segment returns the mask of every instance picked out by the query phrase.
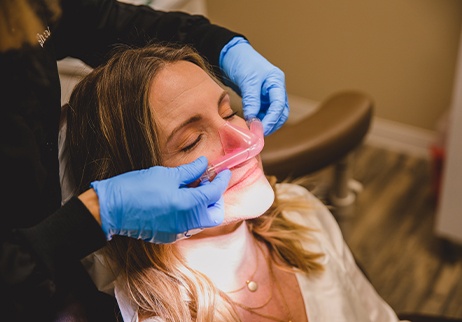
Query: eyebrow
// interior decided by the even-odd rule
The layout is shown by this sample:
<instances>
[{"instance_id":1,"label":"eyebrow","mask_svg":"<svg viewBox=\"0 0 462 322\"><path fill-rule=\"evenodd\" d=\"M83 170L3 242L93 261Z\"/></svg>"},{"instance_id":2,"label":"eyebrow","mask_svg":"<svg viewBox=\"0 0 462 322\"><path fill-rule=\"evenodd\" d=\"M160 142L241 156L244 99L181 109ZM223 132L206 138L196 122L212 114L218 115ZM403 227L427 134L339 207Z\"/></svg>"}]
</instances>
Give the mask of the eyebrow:
<instances>
[{"instance_id":1,"label":"eyebrow","mask_svg":"<svg viewBox=\"0 0 462 322\"><path fill-rule=\"evenodd\" d=\"M219 107L221 104L223 100L226 96L227 95L229 94L227 90L224 90L221 94L219 98L217 103L217 107Z\"/></svg>"},{"instance_id":2,"label":"eyebrow","mask_svg":"<svg viewBox=\"0 0 462 322\"><path fill-rule=\"evenodd\" d=\"M167 144L179 130L188 125L192 123L200 121L202 118L201 116L197 115L195 115L185 121L175 128L170 134L167 139ZM221 94L217 102L217 106L218 108L221 104L224 98L228 95L228 91L224 90Z\"/></svg>"}]
</instances>

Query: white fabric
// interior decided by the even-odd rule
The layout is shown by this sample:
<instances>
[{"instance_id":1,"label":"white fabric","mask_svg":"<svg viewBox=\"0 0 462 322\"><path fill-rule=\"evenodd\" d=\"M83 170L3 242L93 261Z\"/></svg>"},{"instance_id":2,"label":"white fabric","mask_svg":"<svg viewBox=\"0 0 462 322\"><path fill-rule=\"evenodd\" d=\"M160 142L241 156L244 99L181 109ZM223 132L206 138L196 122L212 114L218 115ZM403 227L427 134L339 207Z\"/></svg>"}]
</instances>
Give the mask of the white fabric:
<instances>
[{"instance_id":1,"label":"white fabric","mask_svg":"<svg viewBox=\"0 0 462 322\"><path fill-rule=\"evenodd\" d=\"M319 276L308 276L300 273L296 275L303 297L307 314L310 322L334 321L339 322L394 322L399 321L396 315L391 308L378 294L357 266L349 249L344 240L341 232L337 223L328 209L306 189L297 185L284 183L277 186L279 199L298 197L303 197L309 200L312 206L309 210L286 212L286 218L315 230L309 235L313 237L311 242L304 244L305 248L312 251L321 252L326 255L322 258L326 270ZM138 318L128 296L118 287L115 281L115 295L120 307L124 321L137 322ZM105 292L109 284L107 278L96 285L105 285ZM160 318L153 318L144 321L155 322L164 321ZM103 271L94 269L93 271L101 275Z\"/></svg>"},{"instance_id":2,"label":"white fabric","mask_svg":"<svg viewBox=\"0 0 462 322\"><path fill-rule=\"evenodd\" d=\"M303 187L291 184L280 184L277 189L281 191L280 198L289 198L297 196L303 196L310 200L313 209L301 212L290 211L285 215L291 220L316 230L310 234L314 239L314 243L310 242L303 246L307 249L325 254L323 261L326 270L318 277L310 277L303 274L296 274L299 285L303 295L306 311L310 322L326 321L347 322L351 321L360 322L367 322L378 321L383 322L400 321L389 305L381 298L357 266L349 249L344 240L339 227L329 210L316 198Z\"/></svg>"}]
</instances>

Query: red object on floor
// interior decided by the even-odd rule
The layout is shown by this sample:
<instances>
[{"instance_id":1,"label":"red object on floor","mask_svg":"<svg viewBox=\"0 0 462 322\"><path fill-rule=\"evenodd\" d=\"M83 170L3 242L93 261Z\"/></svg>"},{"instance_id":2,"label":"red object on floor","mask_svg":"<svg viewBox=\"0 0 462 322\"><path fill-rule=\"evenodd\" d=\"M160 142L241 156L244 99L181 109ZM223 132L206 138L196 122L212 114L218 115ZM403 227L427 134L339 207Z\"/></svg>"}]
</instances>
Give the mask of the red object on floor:
<instances>
[{"instance_id":1,"label":"red object on floor","mask_svg":"<svg viewBox=\"0 0 462 322\"><path fill-rule=\"evenodd\" d=\"M439 198L441 187L442 177L445 158L445 150L442 146L432 145L430 149L432 160L432 166L433 176L432 180L433 194L435 200L437 203Z\"/></svg>"}]
</instances>

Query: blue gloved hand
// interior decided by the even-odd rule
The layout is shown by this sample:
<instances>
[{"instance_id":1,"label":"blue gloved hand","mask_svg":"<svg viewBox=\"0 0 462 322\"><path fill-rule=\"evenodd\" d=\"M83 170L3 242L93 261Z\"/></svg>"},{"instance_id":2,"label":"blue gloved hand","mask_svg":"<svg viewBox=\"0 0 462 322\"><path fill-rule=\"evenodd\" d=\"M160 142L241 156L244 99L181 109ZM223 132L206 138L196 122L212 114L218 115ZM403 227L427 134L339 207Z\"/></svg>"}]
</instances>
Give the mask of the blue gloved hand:
<instances>
[{"instance_id":1,"label":"blue gloved hand","mask_svg":"<svg viewBox=\"0 0 462 322\"><path fill-rule=\"evenodd\" d=\"M219 60L220 68L231 82L226 84L234 90L242 97L243 105L244 118L249 119L256 116L262 120L265 135L271 134L282 126L287 120L289 113L289 107L285 83L285 75L281 70L270 63L251 46L248 41L241 37L235 37L222 49Z\"/></svg>"},{"instance_id":2,"label":"blue gloved hand","mask_svg":"<svg viewBox=\"0 0 462 322\"><path fill-rule=\"evenodd\" d=\"M115 235L121 235L136 238L155 243L171 243L188 234L193 230L216 226L224 220L224 211L222 194L226 190L231 174L229 170L225 170L217 175L212 182L205 182L194 188L186 186L199 179L206 169L208 163L206 157L201 157L193 162L174 168L156 166L148 169L128 172L108 179L92 182L91 186L96 192L99 199L102 228L109 240Z\"/></svg>"}]
</instances>

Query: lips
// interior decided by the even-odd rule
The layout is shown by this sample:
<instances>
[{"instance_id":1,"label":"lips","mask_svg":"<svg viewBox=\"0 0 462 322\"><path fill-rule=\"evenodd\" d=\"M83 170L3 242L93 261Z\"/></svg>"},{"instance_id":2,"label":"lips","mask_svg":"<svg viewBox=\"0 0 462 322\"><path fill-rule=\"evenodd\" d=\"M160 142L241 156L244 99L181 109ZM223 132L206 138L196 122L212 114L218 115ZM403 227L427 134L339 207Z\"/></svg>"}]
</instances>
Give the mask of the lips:
<instances>
[{"instance_id":1,"label":"lips","mask_svg":"<svg viewBox=\"0 0 462 322\"><path fill-rule=\"evenodd\" d=\"M256 158L253 158L238 166L231 169L232 173L232 176L229 183L227 191L235 189L243 185L248 185L252 183L255 179L259 177L260 173L259 163Z\"/></svg>"}]
</instances>

